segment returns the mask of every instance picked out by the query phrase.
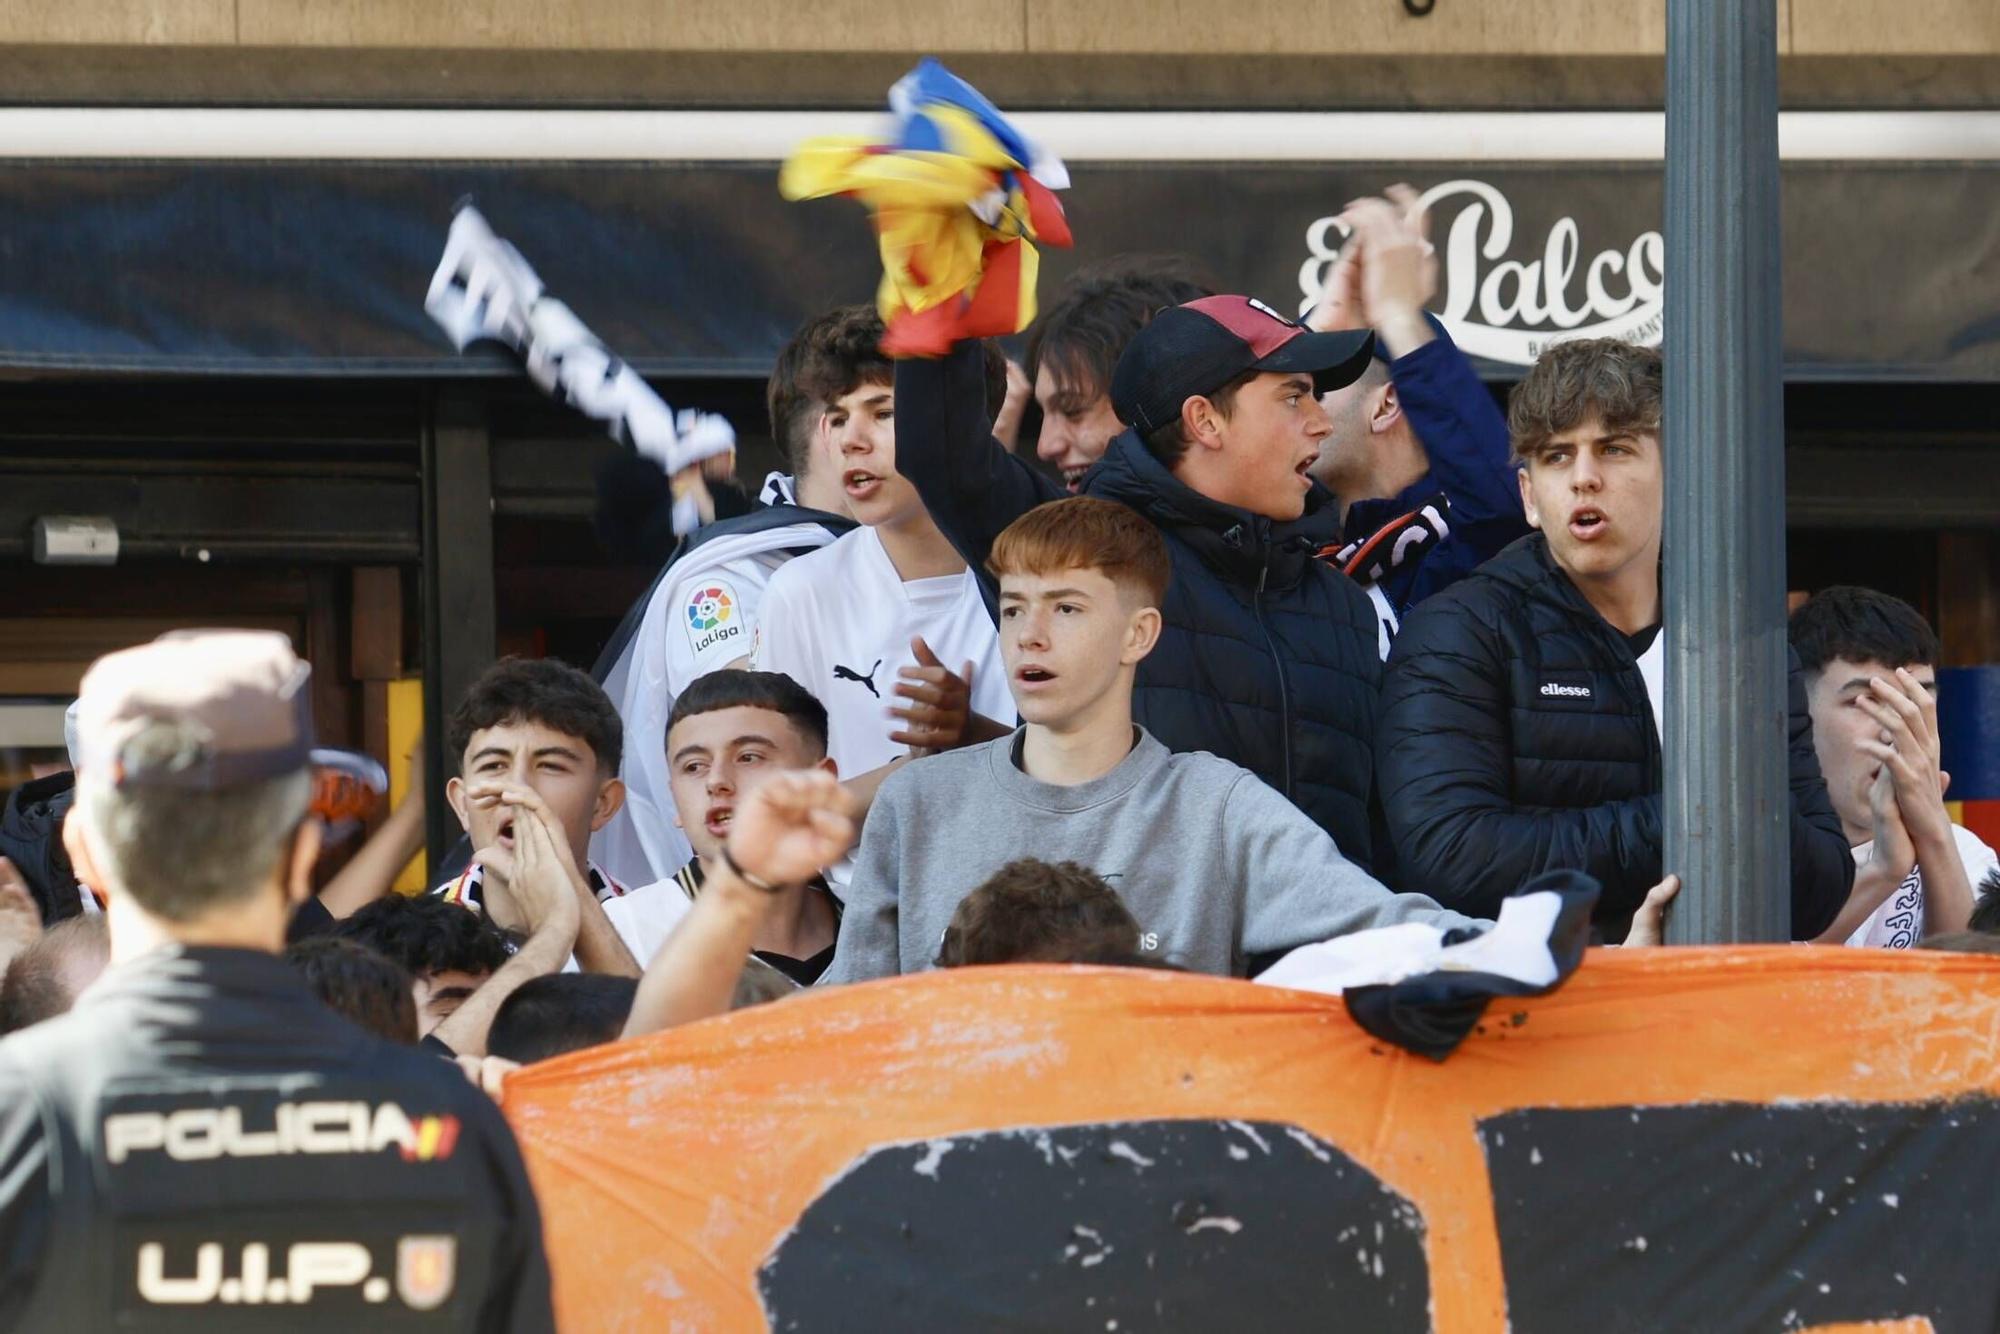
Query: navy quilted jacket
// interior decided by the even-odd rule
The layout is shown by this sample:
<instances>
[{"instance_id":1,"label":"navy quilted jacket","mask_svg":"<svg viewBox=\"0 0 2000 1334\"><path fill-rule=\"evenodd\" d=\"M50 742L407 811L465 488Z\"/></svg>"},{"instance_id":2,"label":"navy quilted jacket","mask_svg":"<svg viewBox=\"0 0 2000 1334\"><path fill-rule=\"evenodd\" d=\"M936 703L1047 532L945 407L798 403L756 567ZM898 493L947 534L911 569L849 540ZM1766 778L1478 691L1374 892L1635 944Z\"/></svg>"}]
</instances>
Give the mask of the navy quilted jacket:
<instances>
[{"instance_id":1,"label":"navy quilted jacket","mask_svg":"<svg viewBox=\"0 0 2000 1334\"><path fill-rule=\"evenodd\" d=\"M1516 542L1470 575L1412 610L1394 644L1382 693L1376 756L1380 793L1403 887L1473 916L1494 916L1502 897L1545 870L1582 870L1603 885L1596 918L1615 939L1650 887L1662 878L1662 753L1644 680L1627 639L1599 616L1550 558L1538 532ZM1807 939L1830 925L1850 891L1856 867L1816 762L1802 676L1795 654L1791 661L1789 715L1791 900L1794 937Z\"/></svg>"},{"instance_id":2,"label":"navy quilted jacket","mask_svg":"<svg viewBox=\"0 0 2000 1334\"><path fill-rule=\"evenodd\" d=\"M1364 867L1378 866L1370 824L1375 699L1381 677L1375 616L1367 596L1352 581L1312 557L1339 533L1333 497L1315 486L1302 520L1281 525L1205 498L1176 480L1129 431L1118 437L1083 482L1083 493L1124 503L1150 518L1163 532L1173 563L1162 640L1137 671L1136 720L1173 751L1208 751L1245 767L1290 798L1331 835L1345 855ZM965 342L941 359L899 361L896 371L897 469L915 484L936 524L992 589L983 567L996 535L1026 510L1065 494L1059 483L991 439L978 345Z\"/></svg>"}]
</instances>

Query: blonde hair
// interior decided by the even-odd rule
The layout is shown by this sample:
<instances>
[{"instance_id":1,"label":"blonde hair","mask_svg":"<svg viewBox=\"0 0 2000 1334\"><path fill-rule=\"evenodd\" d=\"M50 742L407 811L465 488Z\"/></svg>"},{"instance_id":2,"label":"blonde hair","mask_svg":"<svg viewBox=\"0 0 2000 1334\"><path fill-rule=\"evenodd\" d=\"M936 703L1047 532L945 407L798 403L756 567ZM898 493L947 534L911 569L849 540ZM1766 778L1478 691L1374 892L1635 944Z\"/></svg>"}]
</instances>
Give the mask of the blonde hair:
<instances>
[{"instance_id":1,"label":"blonde hair","mask_svg":"<svg viewBox=\"0 0 2000 1334\"><path fill-rule=\"evenodd\" d=\"M312 774L303 770L214 790L112 785L87 770L79 775L80 797L76 807L92 840L92 852L108 863L101 868L116 886L154 917L176 922L191 921L214 909L255 897L278 869L310 807ZM160 761L191 752L200 744L190 725L173 719L149 723L126 744L126 756Z\"/></svg>"}]
</instances>

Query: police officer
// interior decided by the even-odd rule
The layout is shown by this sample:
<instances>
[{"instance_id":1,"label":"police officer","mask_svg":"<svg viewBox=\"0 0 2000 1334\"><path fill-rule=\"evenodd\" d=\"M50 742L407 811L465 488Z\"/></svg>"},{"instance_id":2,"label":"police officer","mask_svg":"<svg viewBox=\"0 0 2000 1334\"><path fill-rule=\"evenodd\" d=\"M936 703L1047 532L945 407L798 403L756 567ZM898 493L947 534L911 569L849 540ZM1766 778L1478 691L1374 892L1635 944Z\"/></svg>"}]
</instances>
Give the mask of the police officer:
<instances>
[{"instance_id":1,"label":"police officer","mask_svg":"<svg viewBox=\"0 0 2000 1334\"><path fill-rule=\"evenodd\" d=\"M318 851L318 825L307 817L312 765L309 671L279 634L210 630L176 635L101 659L84 678L79 707L79 788L64 838L80 878L106 897L113 967L67 1014L0 1041L0 1329L533 1330L553 1327L538 1211L514 1139L493 1103L448 1062L369 1036L321 1006L278 952Z\"/></svg>"}]
</instances>

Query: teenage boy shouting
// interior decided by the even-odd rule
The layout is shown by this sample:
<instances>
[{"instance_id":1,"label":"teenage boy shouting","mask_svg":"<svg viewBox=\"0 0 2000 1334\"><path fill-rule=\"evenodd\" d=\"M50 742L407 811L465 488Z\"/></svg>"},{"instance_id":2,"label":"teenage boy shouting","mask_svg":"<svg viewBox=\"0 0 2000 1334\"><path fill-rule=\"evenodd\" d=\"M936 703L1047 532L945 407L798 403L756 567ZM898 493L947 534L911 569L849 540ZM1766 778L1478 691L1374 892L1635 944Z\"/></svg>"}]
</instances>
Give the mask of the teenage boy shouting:
<instances>
[{"instance_id":1,"label":"teenage boy shouting","mask_svg":"<svg viewBox=\"0 0 2000 1334\"><path fill-rule=\"evenodd\" d=\"M694 856L671 877L606 903L604 910L636 959L648 963L701 892L743 802L775 773L806 770L836 771L827 756L827 711L821 703L786 675L727 669L702 676L679 695L667 727L665 749L678 825L694 848ZM760 921L751 951L802 986L815 982L832 958L842 907L823 879L817 876L782 888Z\"/></svg>"},{"instance_id":2,"label":"teenage boy shouting","mask_svg":"<svg viewBox=\"0 0 2000 1334\"><path fill-rule=\"evenodd\" d=\"M822 426L827 354L853 316L852 308L835 308L807 320L780 351L766 386L769 427L790 471L769 473L752 512L710 524L689 535L627 614L607 645L594 673L615 702L633 743L622 760L626 802L592 838L589 855L632 884L644 884L671 874L691 853L675 824L662 740L676 697L702 674L742 663L750 653L766 587L774 571L797 555L822 547L853 527L836 462L827 453ZM642 475L651 469L663 528L670 530L672 501L664 471L650 458L632 454L618 465Z\"/></svg>"},{"instance_id":3,"label":"teenage boy shouting","mask_svg":"<svg viewBox=\"0 0 2000 1334\"><path fill-rule=\"evenodd\" d=\"M1007 737L919 761L882 784L866 823L829 981L860 980L930 967L960 899L1027 849L1046 861L1075 861L1110 881L1138 921L1143 953L1201 972L1243 975L1257 958L1363 928L1420 920L1448 929L1475 924L1419 895L1393 895L1346 859L1325 831L1250 772L1211 754L1173 752L1132 720L1138 667L1159 644L1171 560L1160 532L1130 507L1079 496L1038 507L1000 533L988 564L1000 583L1001 648L1022 727Z\"/></svg>"},{"instance_id":4,"label":"teenage boy shouting","mask_svg":"<svg viewBox=\"0 0 2000 1334\"><path fill-rule=\"evenodd\" d=\"M1512 394L1509 423L1527 521L1538 530L1411 612L1394 644L1384 684L1376 753L1380 788L1402 883L1465 911L1491 915L1511 888L1546 870L1582 870L1602 885L1595 919L1614 940L1662 873L1662 752L1659 731L1664 685L1660 568L1663 510L1659 352L1608 339L1563 342L1547 350ZM1790 699L1791 909L1793 935L1810 940L1832 923L1848 895L1856 871L1815 757L1803 679L1794 660Z\"/></svg>"},{"instance_id":5,"label":"teenage boy shouting","mask_svg":"<svg viewBox=\"0 0 2000 1334\"><path fill-rule=\"evenodd\" d=\"M584 970L638 976L639 970L603 913L600 902L625 894L627 888L581 856L592 831L602 826L621 805L625 789L618 776L623 744L622 724L608 696L587 674L558 661L504 658L475 680L448 723L447 749L459 757L459 772L446 785L446 796L475 849L473 861L460 875L434 891L448 900L485 911L504 929L527 924L507 885L522 831L516 826L524 817L546 826L575 891L580 919L575 945L575 959Z\"/></svg>"},{"instance_id":6,"label":"teenage boy shouting","mask_svg":"<svg viewBox=\"0 0 2000 1334\"><path fill-rule=\"evenodd\" d=\"M668 878L693 852L676 823L662 738L678 695L702 674L746 663L756 638L766 589L775 570L795 557L824 546L854 528L828 410L831 401L854 389L856 329L881 330L872 308L838 306L807 321L781 351L766 388L770 428L792 472L769 474L753 511L707 525L686 539L607 644L595 673L617 705L630 740L621 769L626 801L592 837L589 856L631 885ZM905 712L935 697L947 673L941 664L913 667L883 692L895 696ZM1007 392L1006 363L989 347L982 360L983 391L989 411L1003 411ZM651 460L634 456L620 465L655 471L662 492L660 526L669 527L665 477Z\"/></svg>"},{"instance_id":7,"label":"teenage boy shouting","mask_svg":"<svg viewBox=\"0 0 2000 1334\"><path fill-rule=\"evenodd\" d=\"M899 680L967 663L974 710L988 718L1012 717L993 628L973 572L932 521L913 485L897 472L897 428L892 365L879 349L884 326L874 311L855 307L821 347L826 408L824 421L849 510L862 526L815 551L796 557L773 574L764 594L751 666L788 675L822 701L829 715L828 755L844 775L862 775L906 756L909 743L890 716ZM928 646L920 655L912 643L920 638Z\"/></svg>"},{"instance_id":8,"label":"teenage boy shouting","mask_svg":"<svg viewBox=\"0 0 2000 1334\"><path fill-rule=\"evenodd\" d=\"M1159 529L1174 575L1163 602L1160 649L1138 665L1134 698L1136 719L1170 751L1206 751L1243 765L1305 811L1358 865L1371 865L1372 742L1381 668L1376 612L1364 591L1314 554L1339 542L1338 505L1309 475L1331 428L1318 396L1351 384L1368 365L1372 340L1366 331L1314 333L1246 296L1212 296L1162 310L1134 335L1119 358L1109 386L1113 417L1127 425L1083 478L1082 493L1123 504ZM994 442L976 387L974 349L962 347L942 360L898 362L895 387L902 411L903 467L925 501L954 516L947 535L969 559L981 559L991 535L1063 488L1009 456Z\"/></svg>"}]
</instances>

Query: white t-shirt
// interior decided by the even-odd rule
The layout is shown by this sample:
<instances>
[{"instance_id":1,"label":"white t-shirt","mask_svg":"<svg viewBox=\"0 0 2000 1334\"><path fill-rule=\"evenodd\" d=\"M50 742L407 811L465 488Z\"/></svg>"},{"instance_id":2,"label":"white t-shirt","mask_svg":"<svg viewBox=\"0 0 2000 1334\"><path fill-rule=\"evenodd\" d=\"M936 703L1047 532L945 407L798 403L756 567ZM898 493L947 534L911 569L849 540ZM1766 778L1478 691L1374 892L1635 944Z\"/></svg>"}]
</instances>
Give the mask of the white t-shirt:
<instances>
[{"instance_id":1,"label":"white t-shirt","mask_svg":"<svg viewBox=\"0 0 2000 1334\"><path fill-rule=\"evenodd\" d=\"M638 627L603 683L625 723L625 741L621 775L626 785L625 805L591 840L589 855L627 883L643 884L670 874L692 856L692 849L676 825L664 750L665 724L677 697L693 680L750 654L762 599L773 572L801 551L826 545L833 536L818 522L803 522L745 534L725 534L689 551L652 591ZM766 483L765 503L790 499L775 473Z\"/></svg>"},{"instance_id":2,"label":"white t-shirt","mask_svg":"<svg viewBox=\"0 0 2000 1334\"><path fill-rule=\"evenodd\" d=\"M485 866L475 861L455 878L427 891L432 895L457 904L475 912L485 913L482 889ZM624 885L591 860L586 865L588 883L600 904L607 908L628 893ZM576 955L572 952L560 972L572 973L581 971Z\"/></svg>"},{"instance_id":3,"label":"white t-shirt","mask_svg":"<svg viewBox=\"0 0 2000 1334\"><path fill-rule=\"evenodd\" d=\"M1921 867L1913 867L1902 883L1845 942L1848 947L1909 949L1924 937L1926 931L1924 888ZM1979 883L2000 861L1994 850L1969 830L1954 824L1952 830L1960 857L1976 895ZM1866 863L1874 845L1871 841L1852 848L1857 865Z\"/></svg>"},{"instance_id":4,"label":"white t-shirt","mask_svg":"<svg viewBox=\"0 0 2000 1334\"><path fill-rule=\"evenodd\" d=\"M604 904L605 914L643 971L674 929L691 908L692 902L679 879L671 877L642 887Z\"/></svg>"},{"instance_id":5,"label":"white t-shirt","mask_svg":"<svg viewBox=\"0 0 2000 1334\"><path fill-rule=\"evenodd\" d=\"M1639 655L1637 660L1651 705L1657 736L1663 737L1664 703L1664 647L1666 636L1662 624L1645 652Z\"/></svg>"},{"instance_id":6,"label":"white t-shirt","mask_svg":"<svg viewBox=\"0 0 2000 1334\"><path fill-rule=\"evenodd\" d=\"M900 667L916 664L909 642L921 635L943 665L957 672L968 659L974 664L972 708L1004 724L1015 717L996 632L970 568L954 575L905 581L899 576L874 530L860 527L824 547L792 560L769 579L761 609L753 668L787 673L822 701L829 713L829 753L846 779L886 764L907 751L888 737L900 724L888 716Z\"/></svg>"}]
</instances>

